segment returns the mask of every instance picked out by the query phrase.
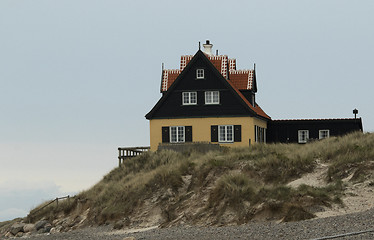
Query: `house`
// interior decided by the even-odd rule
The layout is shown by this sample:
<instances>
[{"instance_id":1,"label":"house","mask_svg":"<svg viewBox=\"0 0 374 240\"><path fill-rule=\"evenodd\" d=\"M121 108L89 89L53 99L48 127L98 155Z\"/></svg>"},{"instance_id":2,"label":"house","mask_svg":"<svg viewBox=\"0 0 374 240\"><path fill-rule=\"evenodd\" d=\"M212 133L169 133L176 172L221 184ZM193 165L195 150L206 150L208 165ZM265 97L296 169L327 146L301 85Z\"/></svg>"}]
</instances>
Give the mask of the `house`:
<instances>
[{"instance_id":1,"label":"house","mask_svg":"<svg viewBox=\"0 0 374 240\"><path fill-rule=\"evenodd\" d=\"M332 136L339 136L347 134L354 131L363 131L362 122L361 118L348 118L344 119L305 119L283 120L273 120L268 123L267 140L268 142L295 143L306 143L310 141L323 139Z\"/></svg>"},{"instance_id":2,"label":"house","mask_svg":"<svg viewBox=\"0 0 374 240\"><path fill-rule=\"evenodd\" d=\"M150 122L150 151L156 151L159 147L168 146L184 146L188 143L212 143L222 146L234 147L239 146L248 146L253 143L284 142L306 143L311 140L341 135L357 130L362 131L362 123L361 118L355 118L358 110L354 109L355 119L315 119L293 120L272 120L261 108L256 101L257 86L255 68L250 70L236 70L236 59L229 58L225 55L212 54L212 44L207 40L203 46L205 51L198 50L195 55L187 55L181 56L180 69L162 69L162 74L160 91L162 96L146 117Z\"/></svg>"},{"instance_id":3,"label":"house","mask_svg":"<svg viewBox=\"0 0 374 240\"><path fill-rule=\"evenodd\" d=\"M194 142L216 143L222 146L248 146L252 143L266 141L266 134L267 124L271 119L256 102L255 97L257 90L255 69L247 70L236 70L236 59L229 58L225 55L212 55L212 44L208 41L203 44L204 52L199 49L195 55L181 56L180 69L168 70L162 69L161 90L162 96L146 117L150 122L150 143L151 151L156 151L161 144L176 144Z\"/></svg>"}]
</instances>

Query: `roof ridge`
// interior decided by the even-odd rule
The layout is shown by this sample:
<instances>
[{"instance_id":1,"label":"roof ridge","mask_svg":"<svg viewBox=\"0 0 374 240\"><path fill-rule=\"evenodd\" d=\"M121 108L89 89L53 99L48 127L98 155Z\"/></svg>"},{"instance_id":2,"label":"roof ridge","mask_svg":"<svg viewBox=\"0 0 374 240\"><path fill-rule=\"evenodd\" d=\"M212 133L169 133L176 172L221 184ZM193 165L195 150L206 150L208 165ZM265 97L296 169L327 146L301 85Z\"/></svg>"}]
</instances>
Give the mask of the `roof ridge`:
<instances>
[{"instance_id":1,"label":"roof ridge","mask_svg":"<svg viewBox=\"0 0 374 240\"><path fill-rule=\"evenodd\" d=\"M178 69L164 69L164 71L173 72L179 72L182 70Z\"/></svg>"},{"instance_id":2,"label":"roof ridge","mask_svg":"<svg viewBox=\"0 0 374 240\"><path fill-rule=\"evenodd\" d=\"M254 69L238 69L240 70L235 69L231 69L228 71L232 72L231 71L235 73L247 73L254 72Z\"/></svg>"}]
</instances>

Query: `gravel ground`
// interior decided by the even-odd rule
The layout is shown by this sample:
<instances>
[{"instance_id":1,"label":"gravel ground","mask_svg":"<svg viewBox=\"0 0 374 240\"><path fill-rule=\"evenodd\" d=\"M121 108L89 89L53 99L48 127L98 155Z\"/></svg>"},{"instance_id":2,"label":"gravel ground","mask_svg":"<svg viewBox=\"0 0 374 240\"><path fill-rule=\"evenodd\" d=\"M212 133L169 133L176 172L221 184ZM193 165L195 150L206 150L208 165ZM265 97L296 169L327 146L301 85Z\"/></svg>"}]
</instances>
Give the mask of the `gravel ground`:
<instances>
[{"instance_id":1,"label":"gravel ground","mask_svg":"<svg viewBox=\"0 0 374 240\"><path fill-rule=\"evenodd\" d=\"M50 235L37 235L29 237L27 239L36 240L52 239L61 240L79 239L82 240L121 240L127 237L133 237L137 240L166 239L184 239L203 240L212 239L216 240L231 239L275 239L279 240L284 239L337 239L341 240L352 239L374 239L374 209L363 212L332 217L308 220L304 221L287 223L261 222L263 223L250 223L238 226L214 227L175 227L160 229L158 228L142 232L132 233L126 233L123 231L112 231L110 226L83 229L70 232ZM328 238L322 238L328 236L333 236L353 232L365 231L366 230L373 230L372 232L344 237Z\"/></svg>"}]
</instances>

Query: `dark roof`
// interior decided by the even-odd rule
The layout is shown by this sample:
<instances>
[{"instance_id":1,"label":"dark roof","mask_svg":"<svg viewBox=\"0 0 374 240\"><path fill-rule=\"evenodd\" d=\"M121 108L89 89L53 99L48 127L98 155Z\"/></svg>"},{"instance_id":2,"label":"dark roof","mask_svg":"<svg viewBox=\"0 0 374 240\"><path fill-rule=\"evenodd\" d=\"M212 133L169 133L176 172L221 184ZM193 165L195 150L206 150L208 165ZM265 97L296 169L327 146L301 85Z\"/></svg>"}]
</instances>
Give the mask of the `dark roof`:
<instances>
[{"instance_id":1,"label":"dark roof","mask_svg":"<svg viewBox=\"0 0 374 240\"><path fill-rule=\"evenodd\" d=\"M305 123L307 124L312 123L316 124L321 123L332 123L337 124L335 123L348 124L354 124L357 126L363 131L362 119L360 118L331 118L329 119L287 119L271 120L271 124L275 125L292 124L301 124Z\"/></svg>"},{"instance_id":2,"label":"dark roof","mask_svg":"<svg viewBox=\"0 0 374 240\"><path fill-rule=\"evenodd\" d=\"M274 119L271 121L277 122L277 121L281 122L285 122L287 121L291 122L302 121L348 121L357 120L361 121L361 118L330 118L326 119Z\"/></svg>"},{"instance_id":3,"label":"dark roof","mask_svg":"<svg viewBox=\"0 0 374 240\"><path fill-rule=\"evenodd\" d=\"M182 63L180 67L184 69L176 76L175 80L171 83L164 81L164 77L162 78L161 91L166 86L167 90L161 98L156 104L150 112L144 116L148 119L151 119L158 108L160 108L163 103L168 97L175 87L177 82L182 79L184 75L196 60L196 59L200 57L206 61L208 65L210 65L215 72L217 76L234 94L248 111L250 113L255 116L269 120L271 119L261 108L259 105L255 104L255 107L251 104L239 90L232 81L226 79L214 64L214 63L209 56L205 54L199 49L196 54L190 59L190 57L187 58L182 62L186 64L186 66L182 66ZM177 70L164 70L163 73L164 75L164 71L179 71Z\"/></svg>"}]
</instances>

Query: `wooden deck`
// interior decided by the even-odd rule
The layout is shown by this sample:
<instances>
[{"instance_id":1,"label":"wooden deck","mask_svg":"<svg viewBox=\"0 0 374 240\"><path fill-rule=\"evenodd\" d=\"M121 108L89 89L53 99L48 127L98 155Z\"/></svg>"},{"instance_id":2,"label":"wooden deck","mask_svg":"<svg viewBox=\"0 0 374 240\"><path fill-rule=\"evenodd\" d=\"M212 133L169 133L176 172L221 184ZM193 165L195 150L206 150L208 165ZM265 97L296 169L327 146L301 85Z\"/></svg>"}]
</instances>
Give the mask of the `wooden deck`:
<instances>
[{"instance_id":1,"label":"wooden deck","mask_svg":"<svg viewBox=\"0 0 374 240\"><path fill-rule=\"evenodd\" d=\"M145 152L149 151L150 147L127 147L123 148L119 147L118 150L119 154L118 155L119 162L119 166L124 163L125 159L126 159L130 158L135 157L144 153Z\"/></svg>"}]
</instances>

